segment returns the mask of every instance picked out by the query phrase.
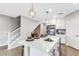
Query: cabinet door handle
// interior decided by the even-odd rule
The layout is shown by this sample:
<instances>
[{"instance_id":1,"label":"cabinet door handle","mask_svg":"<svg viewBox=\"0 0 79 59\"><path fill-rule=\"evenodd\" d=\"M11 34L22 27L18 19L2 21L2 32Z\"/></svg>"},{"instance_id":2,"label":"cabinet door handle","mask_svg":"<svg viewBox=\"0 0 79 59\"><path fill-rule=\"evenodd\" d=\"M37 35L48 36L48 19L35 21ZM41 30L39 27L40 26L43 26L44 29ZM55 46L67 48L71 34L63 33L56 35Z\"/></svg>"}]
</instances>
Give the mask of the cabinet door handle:
<instances>
[{"instance_id":1,"label":"cabinet door handle","mask_svg":"<svg viewBox=\"0 0 79 59\"><path fill-rule=\"evenodd\" d=\"M55 48L52 52L53 54L55 52Z\"/></svg>"},{"instance_id":2,"label":"cabinet door handle","mask_svg":"<svg viewBox=\"0 0 79 59\"><path fill-rule=\"evenodd\" d=\"M53 56L55 56L55 53L53 53Z\"/></svg>"}]
</instances>

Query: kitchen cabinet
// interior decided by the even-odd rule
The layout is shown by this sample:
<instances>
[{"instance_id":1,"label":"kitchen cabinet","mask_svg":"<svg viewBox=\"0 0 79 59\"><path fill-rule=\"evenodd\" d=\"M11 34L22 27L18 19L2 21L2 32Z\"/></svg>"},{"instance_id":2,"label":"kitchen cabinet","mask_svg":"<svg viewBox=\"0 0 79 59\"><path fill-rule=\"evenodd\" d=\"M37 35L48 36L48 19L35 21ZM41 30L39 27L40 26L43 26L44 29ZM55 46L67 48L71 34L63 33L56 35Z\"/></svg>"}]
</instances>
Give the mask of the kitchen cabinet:
<instances>
[{"instance_id":1,"label":"kitchen cabinet","mask_svg":"<svg viewBox=\"0 0 79 59\"><path fill-rule=\"evenodd\" d=\"M54 48L53 46L49 52L50 55L53 56L59 56L59 52L58 47L59 49L59 43L56 43L54 46Z\"/></svg>"},{"instance_id":2,"label":"kitchen cabinet","mask_svg":"<svg viewBox=\"0 0 79 59\"><path fill-rule=\"evenodd\" d=\"M37 47L32 47L34 46L30 47L30 53L29 51L30 55L31 56L48 56L49 54L41 49Z\"/></svg>"},{"instance_id":3,"label":"kitchen cabinet","mask_svg":"<svg viewBox=\"0 0 79 59\"><path fill-rule=\"evenodd\" d=\"M61 39L61 43L65 44L66 42L66 35L56 35L59 36Z\"/></svg>"},{"instance_id":4,"label":"kitchen cabinet","mask_svg":"<svg viewBox=\"0 0 79 59\"><path fill-rule=\"evenodd\" d=\"M27 47L27 46L23 49L25 49L25 56L59 56L58 46L59 47L58 43L57 42L50 50L50 51L47 52L42 49L38 47L34 46ZM26 49L30 48L29 49L29 50Z\"/></svg>"},{"instance_id":5,"label":"kitchen cabinet","mask_svg":"<svg viewBox=\"0 0 79 59\"><path fill-rule=\"evenodd\" d=\"M56 29L65 29L65 19L63 18L57 18L56 21L55 26L56 24Z\"/></svg>"},{"instance_id":6,"label":"kitchen cabinet","mask_svg":"<svg viewBox=\"0 0 79 59\"><path fill-rule=\"evenodd\" d=\"M56 29L66 29L66 24L65 26L66 23L64 18L58 18L56 21ZM61 43L66 43L65 38L66 40L66 35L64 34L55 34L61 38Z\"/></svg>"},{"instance_id":7,"label":"kitchen cabinet","mask_svg":"<svg viewBox=\"0 0 79 59\"><path fill-rule=\"evenodd\" d=\"M49 36L45 38L35 39L35 40L30 42L24 41L23 42L22 40L18 42L23 45L24 45L24 56L59 56L59 49L58 51L59 43L59 37L53 36ZM52 42L44 41L44 39L48 38L49 37L54 41ZM55 50L55 51L54 52L54 50Z\"/></svg>"}]
</instances>

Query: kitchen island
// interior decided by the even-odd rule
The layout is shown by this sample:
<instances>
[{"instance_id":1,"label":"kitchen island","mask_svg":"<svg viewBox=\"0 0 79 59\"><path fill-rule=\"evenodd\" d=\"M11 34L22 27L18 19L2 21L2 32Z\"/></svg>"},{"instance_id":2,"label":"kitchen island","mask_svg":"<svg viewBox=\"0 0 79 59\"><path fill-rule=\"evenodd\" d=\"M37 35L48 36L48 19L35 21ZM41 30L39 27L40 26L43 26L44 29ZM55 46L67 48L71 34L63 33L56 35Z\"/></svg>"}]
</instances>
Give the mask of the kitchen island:
<instances>
[{"instance_id":1,"label":"kitchen island","mask_svg":"<svg viewBox=\"0 0 79 59\"><path fill-rule=\"evenodd\" d=\"M55 36L48 36L44 38L34 39L34 41L31 41L29 42L25 40L20 40L19 43L23 45L24 45L24 55L27 56L59 56L59 50L58 52L59 42L59 37ZM53 40L52 42L50 41L45 41L45 39L46 39L49 38Z\"/></svg>"}]
</instances>

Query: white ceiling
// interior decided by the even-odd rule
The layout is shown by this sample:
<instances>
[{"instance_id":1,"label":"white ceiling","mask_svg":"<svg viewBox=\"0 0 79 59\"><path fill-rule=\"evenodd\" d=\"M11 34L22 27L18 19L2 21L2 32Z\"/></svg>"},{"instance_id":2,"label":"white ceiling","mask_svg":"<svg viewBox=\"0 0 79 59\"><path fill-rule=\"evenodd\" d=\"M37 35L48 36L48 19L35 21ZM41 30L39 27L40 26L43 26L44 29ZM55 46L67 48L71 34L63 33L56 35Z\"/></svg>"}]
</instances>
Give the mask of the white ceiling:
<instances>
[{"instance_id":1,"label":"white ceiling","mask_svg":"<svg viewBox=\"0 0 79 59\"><path fill-rule=\"evenodd\" d=\"M46 12L48 9L52 9L52 12L48 14L49 19L50 18L54 18L52 17L56 15L59 16L58 13L63 13L65 14L61 15L61 17L65 17L64 16L69 14L79 9L79 4L65 3L36 3L35 5L34 3L34 8L36 12L36 18L38 19L42 19L42 20L46 18L47 16L46 17ZM14 17L19 16L17 15L29 16L29 11L31 7L32 4L30 3L0 3L0 14L2 14Z\"/></svg>"}]
</instances>

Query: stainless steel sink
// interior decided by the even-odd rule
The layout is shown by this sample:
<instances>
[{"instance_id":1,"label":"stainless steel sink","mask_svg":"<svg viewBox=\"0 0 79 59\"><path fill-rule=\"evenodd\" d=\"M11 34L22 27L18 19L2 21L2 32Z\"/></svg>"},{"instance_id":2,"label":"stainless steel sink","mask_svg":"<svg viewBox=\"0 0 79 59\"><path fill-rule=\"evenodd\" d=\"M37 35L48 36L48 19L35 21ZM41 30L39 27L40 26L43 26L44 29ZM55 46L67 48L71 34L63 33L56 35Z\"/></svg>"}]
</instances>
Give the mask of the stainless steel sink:
<instances>
[{"instance_id":1,"label":"stainless steel sink","mask_svg":"<svg viewBox=\"0 0 79 59\"><path fill-rule=\"evenodd\" d=\"M52 42L55 41L49 38L47 38L45 39L43 40L45 41Z\"/></svg>"}]
</instances>

